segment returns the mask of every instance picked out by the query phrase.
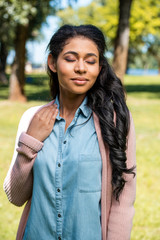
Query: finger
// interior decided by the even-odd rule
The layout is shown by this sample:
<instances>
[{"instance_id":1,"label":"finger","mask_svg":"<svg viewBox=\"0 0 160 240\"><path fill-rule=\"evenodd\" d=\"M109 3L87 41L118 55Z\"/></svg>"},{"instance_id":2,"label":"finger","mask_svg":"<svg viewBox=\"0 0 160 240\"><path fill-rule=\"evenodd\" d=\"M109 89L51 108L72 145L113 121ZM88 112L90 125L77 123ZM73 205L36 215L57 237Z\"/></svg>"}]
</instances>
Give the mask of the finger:
<instances>
[{"instance_id":1,"label":"finger","mask_svg":"<svg viewBox=\"0 0 160 240\"><path fill-rule=\"evenodd\" d=\"M55 100L53 100L47 104L46 105L41 107L37 112L37 113L41 115L42 113L43 115L43 113L46 109L46 108L51 106L54 105Z\"/></svg>"},{"instance_id":2,"label":"finger","mask_svg":"<svg viewBox=\"0 0 160 240\"><path fill-rule=\"evenodd\" d=\"M55 100L52 100L52 101L45 105L46 106L50 106L54 104Z\"/></svg>"},{"instance_id":3,"label":"finger","mask_svg":"<svg viewBox=\"0 0 160 240\"><path fill-rule=\"evenodd\" d=\"M55 120L58 113L58 109L56 108L54 113L52 115L50 119L50 120L49 124L54 125Z\"/></svg>"},{"instance_id":4,"label":"finger","mask_svg":"<svg viewBox=\"0 0 160 240\"><path fill-rule=\"evenodd\" d=\"M57 107L57 105L53 104L53 105L46 107L45 106L45 110L41 113L41 118L44 120L49 121L50 119L50 113L52 113L53 115L53 113Z\"/></svg>"},{"instance_id":5,"label":"finger","mask_svg":"<svg viewBox=\"0 0 160 240\"><path fill-rule=\"evenodd\" d=\"M54 106L56 107L49 110L51 111L49 111L47 116L46 119L47 122L45 123L50 124L50 121L56 110L58 111L57 106ZM57 114L56 115L57 117Z\"/></svg>"}]
</instances>

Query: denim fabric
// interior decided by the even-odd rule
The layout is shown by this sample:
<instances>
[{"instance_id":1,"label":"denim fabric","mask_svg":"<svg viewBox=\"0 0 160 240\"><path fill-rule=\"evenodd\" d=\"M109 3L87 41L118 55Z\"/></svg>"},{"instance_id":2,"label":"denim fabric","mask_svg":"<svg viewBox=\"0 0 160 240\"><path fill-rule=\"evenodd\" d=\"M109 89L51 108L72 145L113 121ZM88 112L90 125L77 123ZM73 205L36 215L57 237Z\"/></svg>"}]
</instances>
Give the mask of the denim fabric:
<instances>
[{"instance_id":1,"label":"denim fabric","mask_svg":"<svg viewBox=\"0 0 160 240\"><path fill-rule=\"evenodd\" d=\"M34 176L33 189L31 208L24 235L24 240L33 240L37 239L42 240L62 240L101 240L101 175L102 165L98 142L97 136L94 125L91 108L90 110L86 105L87 99L86 97L83 102L76 112L73 120L65 133L65 120L58 115L57 116L53 130L50 135L44 142L44 146L38 153L34 164L33 171ZM58 98L57 96L55 103L59 106Z\"/></svg>"}]
</instances>

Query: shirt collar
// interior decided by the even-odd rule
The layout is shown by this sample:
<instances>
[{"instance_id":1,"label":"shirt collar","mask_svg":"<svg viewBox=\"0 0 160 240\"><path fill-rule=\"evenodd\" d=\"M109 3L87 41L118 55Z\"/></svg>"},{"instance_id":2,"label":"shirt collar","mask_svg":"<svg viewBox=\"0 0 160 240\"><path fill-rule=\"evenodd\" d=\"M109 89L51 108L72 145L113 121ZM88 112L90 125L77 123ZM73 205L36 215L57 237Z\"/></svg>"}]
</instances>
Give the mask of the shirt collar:
<instances>
[{"instance_id":1,"label":"shirt collar","mask_svg":"<svg viewBox=\"0 0 160 240\"><path fill-rule=\"evenodd\" d=\"M85 118L91 117L90 116L92 112L92 110L87 106L87 102L88 98L87 95L77 110L75 114L75 117L78 116L81 111ZM59 110L59 102L58 95L57 95L54 103L58 105L57 106L58 110ZM62 118L59 116L59 112L58 113L56 119L59 120Z\"/></svg>"},{"instance_id":2,"label":"shirt collar","mask_svg":"<svg viewBox=\"0 0 160 240\"><path fill-rule=\"evenodd\" d=\"M86 118L90 117L90 116L92 112L92 110L87 106L87 102L88 98L87 95L81 104L79 108L83 114Z\"/></svg>"}]
</instances>

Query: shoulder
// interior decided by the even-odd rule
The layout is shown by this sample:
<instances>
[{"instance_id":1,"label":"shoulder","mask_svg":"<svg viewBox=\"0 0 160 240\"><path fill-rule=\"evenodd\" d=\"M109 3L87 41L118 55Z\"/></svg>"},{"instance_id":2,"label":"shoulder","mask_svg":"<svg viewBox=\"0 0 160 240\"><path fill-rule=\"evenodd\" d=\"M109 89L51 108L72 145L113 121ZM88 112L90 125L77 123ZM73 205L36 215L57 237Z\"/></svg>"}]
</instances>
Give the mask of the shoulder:
<instances>
[{"instance_id":1,"label":"shoulder","mask_svg":"<svg viewBox=\"0 0 160 240\"><path fill-rule=\"evenodd\" d=\"M33 116L42 106L41 105L39 106L35 106L28 109L24 112L21 118L21 119L25 119L24 120L29 117L29 118Z\"/></svg>"},{"instance_id":2,"label":"shoulder","mask_svg":"<svg viewBox=\"0 0 160 240\"><path fill-rule=\"evenodd\" d=\"M24 124L25 126L28 122L28 125L35 114L42 106L34 106L36 107L32 107L26 110L23 114L20 120L20 123L18 124L23 125Z\"/></svg>"},{"instance_id":3,"label":"shoulder","mask_svg":"<svg viewBox=\"0 0 160 240\"><path fill-rule=\"evenodd\" d=\"M53 103L55 101L52 101L44 105L36 106L30 108L24 112L21 118L19 123L19 127L18 127L20 132L25 131L26 131L32 119L36 113L37 112L42 108L47 106Z\"/></svg>"}]
</instances>

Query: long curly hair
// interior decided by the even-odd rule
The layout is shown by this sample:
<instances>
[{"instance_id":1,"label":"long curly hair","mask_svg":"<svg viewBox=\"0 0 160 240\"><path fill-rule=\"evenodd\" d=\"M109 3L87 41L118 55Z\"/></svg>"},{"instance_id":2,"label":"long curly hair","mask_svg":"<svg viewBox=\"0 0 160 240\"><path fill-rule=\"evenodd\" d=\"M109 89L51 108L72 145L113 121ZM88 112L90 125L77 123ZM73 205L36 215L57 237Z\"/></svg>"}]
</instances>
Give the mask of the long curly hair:
<instances>
[{"instance_id":1,"label":"long curly hair","mask_svg":"<svg viewBox=\"0 0 160 240\"><path fill-rule=\"evenodd\" d=\"M135 175L134 171L135 165L131 168L127 168L126 161L127 136L129 131L130 121L129 111L126 104L125 93L124 89L120 80L113 71L104 55L106 51L106 47L105 38L102 32L96 27L92 25L82 25L78 26L68 25L64 25L53 35L49 43L47 48L54 59L56 61L60 53L65 45L67 40L76 37L81 36L91 40L96 44L99 52L99 59L101 70L93 87L87 92L88 100L88 106L95 112L99 119L102 135L105 144L107 144L109 148L110 159L112 170L112 182L113 194L116 200L119 200L119 197L123 189L125 184L124 173L129 174ZM50 78L50 86L51 94L54 99L59 92L59 84L58 80L57 73L52 72L47 65L47 72Z\"/></svg>"}]
</instances>

